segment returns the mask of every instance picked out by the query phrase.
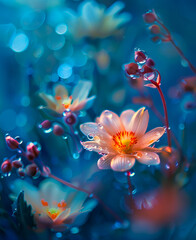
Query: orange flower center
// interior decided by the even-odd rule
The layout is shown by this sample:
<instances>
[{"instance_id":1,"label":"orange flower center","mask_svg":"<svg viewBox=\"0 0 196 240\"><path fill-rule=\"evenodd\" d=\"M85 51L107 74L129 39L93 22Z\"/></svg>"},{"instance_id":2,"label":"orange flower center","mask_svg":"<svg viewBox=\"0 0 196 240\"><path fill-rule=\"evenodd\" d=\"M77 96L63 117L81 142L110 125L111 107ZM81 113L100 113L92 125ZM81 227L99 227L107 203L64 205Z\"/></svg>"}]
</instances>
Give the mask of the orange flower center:
<instances>
[{"instance_id":1,"label":"orange flower center","mask_svg":"<svg viewBox=\"0 0 196 240\"><path fill-rule=\"evenodd\" d=\"M128 154L132 153L132 146L137 143L137 138L135 137L135 133L133 132L122 131L113 136L114 146L116 150L120 153Z\"/></svg>"},{"instance_id":2,"label":"orange flower center","mask_svg":"<svg viewBox=\"0 0 196 240\"><path fill-rule=\"evenodd\" d=\"M72 100L72 96L66 97L68 96L63 96L63 99L61 96L57 96L56 94L55 98L59 103L63 105L65 109L68 109L70 107Z\"/></svg>"},{"instance_id":3,"label":"orange flower center","mask_svg":"<svg viewBox=\"0 0 196 240\"><path fill-rule=\"evenodd\" d=\"M60 214L64 211L65 211L65 210L67 206L66 202L63 199L61 202L57 203L58 202L53 202L53 207L49 207L49 206L48 202L43 199L41 201L43 207L45 207L46 213L54 222L59 215Z\"/></svg>"}]
</instances>

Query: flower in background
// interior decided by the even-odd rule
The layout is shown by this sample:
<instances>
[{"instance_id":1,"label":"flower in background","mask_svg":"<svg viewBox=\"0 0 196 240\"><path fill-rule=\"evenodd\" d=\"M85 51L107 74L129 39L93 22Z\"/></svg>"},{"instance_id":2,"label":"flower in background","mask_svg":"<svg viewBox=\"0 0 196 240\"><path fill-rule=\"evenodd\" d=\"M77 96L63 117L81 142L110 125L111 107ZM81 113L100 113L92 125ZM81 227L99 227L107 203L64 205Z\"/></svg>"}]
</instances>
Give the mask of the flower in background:
<instances>
[{"instance_id":1,"label":"flower in background","mask_svg":"<svg viewBox=\"0 0 196 240\"><path fill-rule=\"evenodd\" d=\"M44 94L46 93L41 93L39 94L42 99L47 103L47 108L48 108L61 114L66 110L69 110L73 112L77 112L81 110L87 109L91 107L95 98L95 96L93 96L89 98L87 98L92 87L92 83L89 81L79 81L78 83L73 90L72 94L69 97L68 92L68 91L64 86L60 84L55 87L54 91L54 95Z\"/></svg>"},{"instance_id":2,"label":"flower in background","mask_svg":"<svg viewBox=\"0 0 196 240\"><path fill-rule=\"evenodd\" d=\"M124 8L124 4L118 1L108 8L94 1L85 1L80 4L79 8L79 12L78 14L71 11L67 12L68 18L67 16L68 22L68 28L72 35L76 38L90 37L93 38L104 38L115 34L119 28L130 20L130 14L126 13L119 13Z\"/></svg>"},{"instance_id":3,"label":"flower in background","mask_svg":"<svg viewBox=\"0 0 196 240\"><path fill-rule=\"evenodd\" d=\"M163 127L158 127L146 133L145 133L148 125L149 117L148 111L144 108L140 108L137 112L130 110L123 111L120 117L116 114L112 112L107 110L103 112L99 118L97 119L97 123L93 123L91 122L83 124L80 127L82 132L89 137L93 141L82 142L82 145L88 150L97 152L103 155L98 161L98 167L101 169L109 169L111 168L115 171L126 171L132 168L135 163L135 159L144 164L151 165L159 164L160 162L159 156L155 152L159 150L150 146L155 142L164 134L165 130Z\"/></svg>"},{"instance_id":4,"label":"flower in background","mask_svg":"<svg viewBox=\"0 0 196 240\"><path fill-rule=\"evenodd\" d=\"M20 191L24 191L24 199L32 206L32 210L34 213L35 220L38 228L42 229L47 228L51 228L60 231L66 230L65 229L70 226L78 226L84 223L89 212L95 208L96 204L96 200L90 200L86 201L88 194L73 189L62 185L56 181L49 179L45 179L47 180L42 181L38 189L34 186L30 184L25 181L20 180L16 180L13 187L14 197L19 194Z\"/></svg>"}]
</instances>

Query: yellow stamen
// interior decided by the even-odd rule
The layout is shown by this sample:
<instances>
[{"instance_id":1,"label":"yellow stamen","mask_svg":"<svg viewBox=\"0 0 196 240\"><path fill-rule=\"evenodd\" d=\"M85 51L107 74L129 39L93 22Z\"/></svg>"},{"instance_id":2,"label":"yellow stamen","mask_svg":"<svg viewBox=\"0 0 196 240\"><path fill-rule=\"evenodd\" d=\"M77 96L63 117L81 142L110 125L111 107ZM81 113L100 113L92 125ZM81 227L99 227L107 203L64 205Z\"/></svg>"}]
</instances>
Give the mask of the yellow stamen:
<instances>
[{"instance_id":1,"label":"yellow stamen","mask_svg":"<svg viewBox=\"0 0 196 240\"><path fill-rule=\"evenodd\" d=\"M132 146L137 143L137 138L135 137L135 133L132 132L122 131L120 132L119 132L115 135L113 136L114 146L116 150L120 153L124 153L127 154L132 153Z\"/></svg>"}]
</instances>

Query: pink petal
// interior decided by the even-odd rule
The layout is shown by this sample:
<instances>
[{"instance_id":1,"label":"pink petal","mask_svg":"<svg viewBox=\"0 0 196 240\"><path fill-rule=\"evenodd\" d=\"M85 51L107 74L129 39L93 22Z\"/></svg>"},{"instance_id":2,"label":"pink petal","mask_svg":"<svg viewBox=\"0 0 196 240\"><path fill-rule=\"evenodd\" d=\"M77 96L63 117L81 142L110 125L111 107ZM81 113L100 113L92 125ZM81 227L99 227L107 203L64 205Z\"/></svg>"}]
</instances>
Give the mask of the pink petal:
<instances>
[{"instance_id":1,"label":"pink petal","mask_svg":"<svg viewBox=\"0 0 196 240\"><path fill-rule=\"evenodd\" d=\"M123 111L120 116L120 120L121 120L125 129L127 130L127 126L128 127L135 112L132 110L125 110L127 111Z\"/></svg>"},{"instance_id":2,"label":"pink petal","mask_svg":"<svg viewBox=\"0 0 196 240\"><path fill-rule=\"evenodd\" d=\"M159 156L155 153L151 152L146 152L140 151L142 152L138 152L138 155L136 157L139 162L143 164L150 165L155 165L160 164L160 160Z\"/></svg>"},{"instance_id":3,"label":"pink petal","mask_svg":"<svg viewBox=\"0 0 196 240\"><path fill-rule=\"evenodd\" d=\"M68 92L66 88L64 88L66 87L60 84L58 84L57 86L56 84L55 91L55 96L60 96L62 98L67 98L68 96Z\"/></svg>"},{"instance_id":4,"label":"pink petal","mask_svg":"<svg viewBox=\"0 0 196 240\"><path fill-rule=\"evenodd\" d=\"M142 149L147 147L155 142L165 133L165 129L162 127L158 127L148 132L143 136L141 137L136 145L134 145L134 149Z\"/></svg>"},{"instance_id":5,"label":"pink petal","mask_svg":"<svg viewBox=\"0 0 196 240\"><path fill-rule=\"evenodd\" d=\"M131 157L127 155L118 155L114 157L111 162L111 168L115 171L126 171L132 168L135 163L135 158Z\"/></svg>"},{"instance_id":6,"label":"pink petal","mask_svg":"<svg viewBox=\"0 0 196 240\"><path fill-rule=\"evenodd\" d=\"M46 103L48 107L49 108L53 110L56 110L57 106L57 103L52 95L50 95L43 93L39 93L39 95Z\"/></svg>"},{"instance_id":7,"label":"pink petal","mask_svg":"<svg viewBox=\"0 0 196 240\"><path fill-rule=\"evenodd\" d=\"M97 123L89 122L87 123L85 123L81 125L80 126L81 131L87 136L91 136L92 137L98 136L100 138L111 138L111 136L105 131L104 131L103 127L101 130L101 128Z\"/></svg>"},{"instance_id":8,"label":"pink petal","mask_svg":"<svg viewBox=\"0 0 196 240\"><path fill-rule=\"evenodd\" d=\"M95 141L89 141L85 142L81 142L81 143L85 149L86 149L90 151L94 151L100 153L108 154L109 152L109 148L106 146L101 145Z\"/></svg>"},{"instance_id":9,"label":"pink petal","mask_svg":"<svg viewBox=\"0 0 196 240\"><path fill-rule=\"evenodd\" d=\"M133 116L130 123L128 128L130 129L128 130L134 132L137 137L141 137L146 131L148 125L149 117L148 110L145 111L145 108L142 108L138 110Z\"/></svg>"},{"instance_id":10,"label":"pink petal","mask_svg":"<svg viewBox=\"0 0 196 240\"><path fill-rule=\"evenodd\" d=\"M99 169L111 169L111 166L110 166L112 158L114 157L114 155L108 154L109 155L105 155L98 160L97 164Z\"/></svg>"},{"instance_id":11,"label":"pink petal","mask_svg":"<svg viewBox=\"0 0 196 240\"><path fill-rule=\"evenodd\" d=\"M111 111L105 110L101 115L99 119L100 120L100 124L103 125L104 129L111 135L113 135L120 131L124 130L124 128L120 120L120 119L117 114L116 114Z\"/></svg>"}]
</instances>

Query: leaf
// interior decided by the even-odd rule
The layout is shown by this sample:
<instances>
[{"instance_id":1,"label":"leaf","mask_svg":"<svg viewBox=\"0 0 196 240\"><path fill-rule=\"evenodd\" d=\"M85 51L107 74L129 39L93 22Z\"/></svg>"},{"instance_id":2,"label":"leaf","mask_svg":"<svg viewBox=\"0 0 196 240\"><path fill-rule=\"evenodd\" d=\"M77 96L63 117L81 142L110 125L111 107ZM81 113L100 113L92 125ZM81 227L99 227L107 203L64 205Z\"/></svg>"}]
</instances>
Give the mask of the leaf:
<instances>
[{"instance_id":1,"label":"leaf","mask_svg":"<svg viewBox=\"0 0 196 240\"><path fill-rule=\"evenodd\" d=\"M16 209L14 213L14 214L19 225L20 230L21 229L26 228L35 228L34 215L32 213L32 209L31 205L27 205L27 203L24 199L24 193L22 190L18 196L17 200L16 201Z\"/></svg>"},{"instance_id":2,"label":"leaf","mask_svg":"<svg viewBox=\"0 0 196 240\"><path fill-rule=\"evenodd\" d=\"M144 86L152 88L156 88L157 87L152 84L150 82L149 84L145 84Z\"/></svg>"}]
</instances>

